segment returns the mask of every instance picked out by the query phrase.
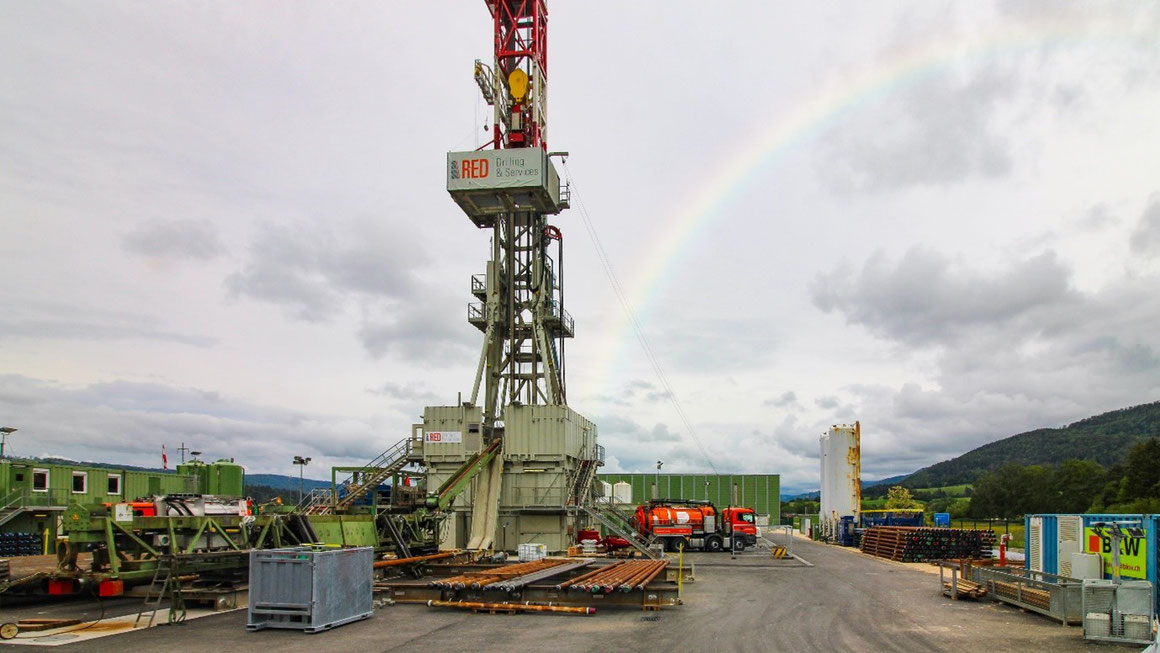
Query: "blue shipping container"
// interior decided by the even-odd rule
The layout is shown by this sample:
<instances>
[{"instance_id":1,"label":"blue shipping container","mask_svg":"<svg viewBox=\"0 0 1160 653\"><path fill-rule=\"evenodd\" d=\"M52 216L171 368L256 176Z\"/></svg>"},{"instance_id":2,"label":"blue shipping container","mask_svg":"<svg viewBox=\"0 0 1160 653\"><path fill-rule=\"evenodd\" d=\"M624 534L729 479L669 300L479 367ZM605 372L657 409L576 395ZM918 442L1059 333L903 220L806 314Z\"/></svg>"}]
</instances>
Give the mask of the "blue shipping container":
<instances>
[{"instance_id":1,"label":"blue shipping container","mask_svg":"<svg viewBox=\"0 0 1160 653\"><path fill-rule=\"evenodd\" d=\"M1160 534L1160 514L1084 514L1080 515L1054 514L1025 515L1025 568L1061 575L1060 567L1070 567L1070 561L1060 561L1060 518L1079 517L1083 528L1077 535L1078 551L1093 552L1094 547L1106 546L1103 540L1095 539L1088 529L1098 522L1115 522L1126 528L1130 526L1141 528L1144 532L1143 542L1134 537L1123 546L1125 550L1121 557L1122 577L1147 580L1153 584L1154 600L1157 595L1157 539ZM1104 578L1111 578L1105 563ZM1033 533L1033 523L1038 526L1038 533ZM1038 544L1032 540L1038 537Z\"/></svg>"}]
</instances>

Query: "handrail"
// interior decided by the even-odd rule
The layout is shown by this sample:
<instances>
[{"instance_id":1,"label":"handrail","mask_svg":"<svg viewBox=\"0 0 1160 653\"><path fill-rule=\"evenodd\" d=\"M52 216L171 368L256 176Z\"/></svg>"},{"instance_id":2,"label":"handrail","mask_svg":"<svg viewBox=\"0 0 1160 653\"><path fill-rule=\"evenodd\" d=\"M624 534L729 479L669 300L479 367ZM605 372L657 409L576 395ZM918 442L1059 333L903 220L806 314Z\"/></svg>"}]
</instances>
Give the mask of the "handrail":
<instances>
[{"instance_id":1,"label":"handrail","mask_svg":"<svg viewBox=\"0 0 1160 653\"><path fill-rule=\"evenodd\" d=\"M21 503L23 505L22 501L26 492L27 488L16 488L2 499L0 502L0 511L7 510L17 503Z\"/></svg>"},{"instance_id":2,"label":"handrail","mask_svg":"<svg viewBox=\"0 0 1160 653\"><path fill-rule=\"evenodd\" d=\"M346 496L336 501L336 508L342 508L350 505L368 492L372 487L376 487L385 477L406 465L408 455L410 451L411 438L407 437L401 440L370 463L351 475L349 479L349 489Z\"/></svg>"},{"instance_id":3,"label":"handrail","mask_svg":"<svg viewBox=\"0 0 1160 653\"><path fill-rule=\"evenodd\" d=\"M579 508L603 524L609 531L627 541L631 546L639 551L644 555L652 559L658 559L651 547L656 538L643 536L633 528L617 524L610 516L612 512L604 510L607 506L592 507L580 503Z\"/></svg>"}]
</instances>

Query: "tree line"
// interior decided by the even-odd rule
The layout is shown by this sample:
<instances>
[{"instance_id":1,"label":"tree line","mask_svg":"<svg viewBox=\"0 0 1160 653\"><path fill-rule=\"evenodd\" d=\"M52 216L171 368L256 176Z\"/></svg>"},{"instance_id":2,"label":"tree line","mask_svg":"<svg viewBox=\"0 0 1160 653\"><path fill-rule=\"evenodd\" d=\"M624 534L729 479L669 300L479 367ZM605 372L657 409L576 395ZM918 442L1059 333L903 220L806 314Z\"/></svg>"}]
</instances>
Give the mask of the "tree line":
<instances>
[{"instance_id":1,"label":"tree line","mask_svg":"<svg viewBox=\"0 0 1160 653\"><path fill-rule=\"evenodd\" d=\"M1117 513L1160 513L1160 439L1139 440L1129 451L1123 463L1106 467L1092 460L1066 460L1056 467L1009 464L993 472L983 473L975 482L965 517L1017 519L1031 513L1075 513L1094 512Z\"/></svg>"}]
</instances>

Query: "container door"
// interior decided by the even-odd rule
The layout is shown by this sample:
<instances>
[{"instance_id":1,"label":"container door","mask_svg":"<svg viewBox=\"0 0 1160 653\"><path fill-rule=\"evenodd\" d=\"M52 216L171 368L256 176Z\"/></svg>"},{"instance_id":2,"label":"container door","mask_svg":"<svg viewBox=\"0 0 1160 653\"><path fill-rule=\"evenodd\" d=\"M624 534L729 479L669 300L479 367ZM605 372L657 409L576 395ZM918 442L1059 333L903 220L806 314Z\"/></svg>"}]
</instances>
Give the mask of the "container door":
<instances>
[{"instance_id":1,"label":"container door","mask_svg":"<svg viewBox=\"0 0 1160 653\"><path fill-rule=\"evenodd\" d=\"M1042 527L1043 529L1042 517L1031 517L1029 527L1029 549L1027 553L1030 564L1031 571L1043 571L1042 538Z\"/></svg>"},{"instance_id":2,"label":"container door","mask_svg":"<svg viewBox=\"0 0 1160 653\"><path fill-rule=\"evenodd\" d=\"M1081 518L1077 515L1060 515L1058 519L1058 575L1074 578L1072 566L1072 553L1077 553L1081 551L1080 543L1081 525Z\"/></svg>"}]
</instances>

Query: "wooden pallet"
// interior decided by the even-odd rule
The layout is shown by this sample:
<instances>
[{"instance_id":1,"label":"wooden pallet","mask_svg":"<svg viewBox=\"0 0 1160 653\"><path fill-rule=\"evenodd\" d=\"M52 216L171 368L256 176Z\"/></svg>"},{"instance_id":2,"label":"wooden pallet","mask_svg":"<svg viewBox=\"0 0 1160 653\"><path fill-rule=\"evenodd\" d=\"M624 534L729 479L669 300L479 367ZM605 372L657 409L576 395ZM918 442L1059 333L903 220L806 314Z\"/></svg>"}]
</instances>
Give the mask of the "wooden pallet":
<instances>
[{"instance_id":1,"label":"wooden pallet","mask_svg":"<svg viewBox=\"0 0 1160 653\"><path fill-rule=\"evenodd\" d=\"M965 598L978 599L985 597L987 593L986 587L968 580L959 579L957 582L957 594L956 594L951 582L943 582L944 594L955 599Z\"/></svg>"}]
</instances>

